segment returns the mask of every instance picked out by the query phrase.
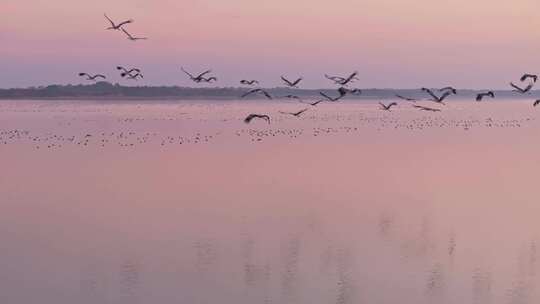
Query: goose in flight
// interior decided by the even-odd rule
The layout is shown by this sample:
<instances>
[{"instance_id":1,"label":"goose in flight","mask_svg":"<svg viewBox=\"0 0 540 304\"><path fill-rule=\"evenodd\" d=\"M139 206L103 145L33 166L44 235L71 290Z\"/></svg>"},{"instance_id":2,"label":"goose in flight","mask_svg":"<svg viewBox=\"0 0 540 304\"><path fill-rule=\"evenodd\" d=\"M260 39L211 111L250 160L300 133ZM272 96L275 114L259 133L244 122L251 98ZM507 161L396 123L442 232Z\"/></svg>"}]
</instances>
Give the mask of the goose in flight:
<instances>
[{"instance_id":1,"label":"goose in flight","mask_svg":"<svg viewBox=\"0 0 540 304\"><path fill-rule=\"evenodd\" d=\"M104 13L105 18L110 22L111 26L112 27L108 27L107 30L119 30L123 27L122 26L127 24L132 23L135 21L131 19L130 19L117 24L116 24L105 14Z\"/></svg>"},{"instance_id":2,"label":"goose in flight","mask_svg":"<svg viewBox=\"0 0 540 304\"><path fill-rule=\"evenodd\" d=\"M403 100L414 102L415 102L418 100L414 98L405 97L401 95L398 94L394 95L398 98L399 98Z\"/></svg>"},{"instance_id":3,"label":"goose in flight","mask_svg":"<svg viewBox=\"0 0 540 304\"><path fill-rule=\"evenodd\" d=\"M182 67L181 66L181 70L187 75L188 75L191 80L197 83L199 83L205 81L209 78L204 78L204 76L212 72L210 71L212 70L203 71L205 72L198 74L200 75L195 76L189 72L187 71Z\"/></svg>"},{"instance_id":4,"label":"goose in flight","mask_svg":"<svg viewBox=\"0 0 540 304\"><path fill-rule=\"evenodd\" d=\"M432 97L431 101L442 104L446 104L442 101L445 99L450 95L452 94L452 91L446 91L440 96L438 96L431 91L430 89L426 88L422 88L421 90L427 93Z\"/></svg>"},{"instance_id":5,"label":"goose in flight","mask_svg":"<svg viewBox=\"0 0 540 304\"><path fill-rule=\"evenodd\" d=\"M391 104L386 105L381 102L379 102L380 107L381 105L381 110L390 111L393 106L397 106L398 104L395 102L389 103Z\"/></svg>"},{"instance_id":6,"label":"goose in flight","mask_svg":"<svg viewBox=\"0 0 540 304\"><path fill-rule=\"evenodd\" d=\"M530 78L534 81L532 82L537 82L538 76L534 74L527 74L529 73L525 74L519 79L523 82L524 81L525 81Z\"/></svg>"},{"instance_id":7,"label":"goose in flight","mask_svg":"<svg viewBox=\"0 0 540 304\"><path fill-rule=\"evenodd\" d=\"M510 81L510 85L515 89L511 91L517 92L523 94L527 93L528 92L533 88L534 84L532 83L530 83L527 87L523 88L520 87L511 82Z\"/></svg>"},{"instance_id":8,"label":"goose in flight","mask_svg":"<svg viewBox=\"0 0 540 304\"><path fill-rule=\"evenodd\" d=\"M449 91L453 93L452 94L456 95L457 94L457 90L451 86L449 86L439 89L440 93L441 92Z\"/></svg>"},{"instance_id":9,"label":"goose in flight","mask_svg":"<svg viewBox=\"0 0 540 304\"><path fill-rule=\"evenodd\" d=\"M540 99L536 100L533 104L534 108L535 107L539 104L540 104Z\"/></svg>"},{"instance_id":10,"label":"goose in flight","mask_svg":"<svg viewBox=\"0 0 540 304\"><path fill-rule=\"evenodd\" d=\"M493 91L489 91L487 92L477 94L476 101L482 101L483 99L484 98L490 96L488 97L495 98L495 95Z\"/></svg>"},{"instance_id":11,"label":"goose in flight","mask_svg":"<svg viewBox=\"0 0 540 304\"><path fill-rule=\"evenodd\" d=\"M244 120L245 123L248 124L255 118L260 119L266 120L269 125L270 123L270 117L268 115L260 114L249 114Z\"/></svg>"},{"instance_id":12,"label":"goose in flight","mask_svg":"<svg viewBox=\"0 0 540 304\"><path fill-rule=\"evenodd\" d=\"M138 76L139 77L142 79L144 78L143 75L143 74L137 72L136 74L127 74L128 78L127 76L127 79L138 80Z\"/></svg>"},{"instance_id":13,"label":"goose in flight","mask_svg":"<svg viewBox=\"0 0 540 304\"><path fill-rule=\"evenodd\" d=\"M414 105L412 106L418 109L423 111L440 112L441 110L439 109L428 107L423 106L419 105Z\"/></svg>"},{"instance_id":14,"label":"goose in flight","mask_svg":"<svg viewBox=\"0 0 540 304\"><path fill-rule=\"evenodd\" d=\"M330 76L326 74L325 73L325 78L326 78L334 82L335 84L345 86L357 79L358 72L355 71L347 77L334 76Z\"/></svg>"},{"instance_id":15,"label":"goose in flight","mask_svg":"<svg viewBox=\"0 0 540 304\"><path fill-rule=\"evenodd\" d=\"M253 85L258 84L260 83L256 80L241 80L240 83L244 85L251 85L249 86Z\"/></svg>"},{"instance_id":16,"label":"goose in flight","mask_svg":"<svg viewBox=\"0 0 540 304\"><path fill-rule=\"evenodd\" d=\"M307 108L304 109L297 112L286 112L280 111L278 112L282 114L291 115L297 117L301 117L299 116L308 110Z\"/></svg>"},{"instance_id":17,"label":"goose in flight","mask_svg":"<svg viewBox=\"0 0 540 304\"><path fill-rule=\"evenodd\" d=\"M136 68L132 68L128 70L127 68L121 66L117 66L116 69L123 72L122 73L121 76L123 77L134 72L140 73L141 71L140 69Z\"/></svg>"},{"instance_id":18,"label":"goose in flight","mask_svg":"<svg viewBox=\"0 0 540 304\"><path fill-rule=\"evenodd\" d=\"M105 76L101 74L91 75L87 73L79 73L78 75L81 77L86 76L87 78L87 80L94 81L98 78L106 79L106 76Z\"/></svg>"},{"instance_id":19,"label":"goose in flight","mask_svg":"<svg viewBox=\"0 0 540 304\"><path fill-rule=\"evenodd\" d=\"M298 78L297 80L293 81L292 82L287 79L283 76L281 76L282 81L289 87L294 88L298 88L298 84L304 79L302 78Z\"/></svg>"},{"instance_id":20,"label":"goose in flight","mask_svg":"<svg viewBox=\"0 0 540 304\"><path fill-rule=\"evenodd\" d=\"M325 92L320 92L318 93L329 101L334 102L335 102L339 100L345 96L340 94L338 97L331 97L324 93Z\"/></svg>"},{"instance_id":21,"label":"goose in flight","mask_svg":"<svg viewBox=\"0 0 540 304\"><path fill-rule=\"evenodd\" d=\"M247 92L240 97L243 98L244 98L252 94L260 94L264 95L267 99L272 99L272 96L266 91L262 89L258 88L259 89L254 89Z\"/></svg>"},{"instance_id":22,"label":"goose in flight","mask_svg":"<svg viewBox=\"0 0 540 304\"><path fill-rule=\"evenodd\" d=\"M149 38L145 37L135 37L133 36L123 28L120 29L126 34L128 40L134 41L141 40L146 40Z\"/></svg>"},{"instance_id":23,"label":"goose in flight","mask_svg":"<svg viewBox=\"0 0 540 304\"><path fill-rule=\"evenodd\" d=\"M357 95L358 95L362 94L362 90L358 89L349 89L344 87L340 87L338 90L339 94L342 96L344 96L348 94Z\"/></svg>"}]
</instances>

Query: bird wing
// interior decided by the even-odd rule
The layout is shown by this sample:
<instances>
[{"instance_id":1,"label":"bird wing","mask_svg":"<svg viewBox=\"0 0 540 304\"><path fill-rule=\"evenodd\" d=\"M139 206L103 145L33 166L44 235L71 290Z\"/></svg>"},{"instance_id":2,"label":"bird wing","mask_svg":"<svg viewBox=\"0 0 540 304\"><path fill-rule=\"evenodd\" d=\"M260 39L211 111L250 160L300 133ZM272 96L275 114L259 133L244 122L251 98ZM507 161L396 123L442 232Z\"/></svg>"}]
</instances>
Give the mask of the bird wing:
<instances>
[{"instance_id":1,"label":"bird wing","mask_svg":"<svg viewBox=\"0 0 540 304\"><path fill-rule=\"evenodd\" d=\"M525 90L520 87L511 82L510 83L510 84L512 87L520 92L522 92Z\"/></svg>"},{"instance_id":2,"label":"bird wing","mask_svg":"<svg viewBox=\"0 0 540 304\"><path fill-rule=\"evenodd\" d=\"M399 105L395 102L393 102L389 104L389 107L395 106Z\"/></svg>"},{"instance_id":3,"label":"bird wing","mask_svg":"<svg viewBox=\"0 0 540 304\"><path fill-rule=\"evenodd\" d=\"M452 94L452 91L446 91L439 99L440 103L441 102L448 97L448 96Z\"/></svg>"},{"instance_id":4,"label":"bird wing","mask_svg":"<svg viewBox=\"0 0 540 304\"><path fill-rule=\"evenodd\" d=\"M120 29L131 39L134 39L134 37L128 32L123 28Z\"/></svg>"},{"instance_id":5,"label":"bird wing","mask_svg":"<svg viewBox=\"0 0 540 304\"><path fill-rule=\"evenodd\" d=\"M78 75L82 77L83 76L90 76L86 73L79 73Z\"/></svg>"},{"instance_id":6,"label":"bird wing","mask_svg":"<svg viewBox=\"0 0 540 304\"><path fill-rule=\"evenodd\" d=\"M105 18L111 23L112 27L116 27L116 26L112 20L105 14L104 13Z\"/></svg>"},{"instance_id":7,"label":"bird wing","mask_svg":"<svg viewBox=\"0 0 540 304\"><path fill-rule=\"evenodd\" d=\"M440 101L439 97L434 94L430 89L424 88L423 90L427 93L434 99L438 101Z\"/></svg>"},{"instance_id":8,"label":"bird wing","mask_svg":"<svg viewBox=\"0 0 540 304\"><path fill-rule=\"evenodd\" d=\"M298 78L293 84L293 86L295 86L299 84L303 79L304 78Z\"/></svg>"},{"instance_id":9,"label":"bird wing","mask_svg":"<svg viewBox=\"0 0 540 304\"><path fill-rule=\"evenodd\" d=\"M106 76L101 74L98 74L93 77L95 78L101 78L106 79Z\"/></svg>"},{"instance_id":10,"label":"bird wing","mask_svg":"<svg viewBox=\"0 0 540 304\"><path fill-rule=\"evenodd\" d=\"M292 83L287 79L283 76L281 76L281 78L286 84L290 86L294 86L294 84Z\"/></svg>"},{"instance_id":11,"label":"bird wing","mask_svg":"<svg viewBox=\"0 0 540 304\"><path fill-rule=\"evenodd\" d=\"M323 92L319 92L319 94L329 100L333 100L334 99L330 97Z\"/></svg>"},{"instance_id":12,"label":"bird wing","mask_svg":"<svg viewBox=\"0 0 540 304\"><path fill-rule=\"evenodd\" d=\"M124 21L120 23L119 23L117 27L121 27L126 24L132 23L134 21L131 19L129 20Z\"/></svg>"},{"instance_id":13,"label":"bird wing","mask_svg":"<svg viewBox=\"0 0 540 304\"><path fill-rule=\"evenodd\" d=\"M536 107L539 103L540 105L540 99L538 100L537 100L533 103L533 107L534 105Z\"/></svg>"},{"instance_id":14,"label":"bird wing","mask_svg":"<svg viewBox=\"0 0 540 304\"><path fill-rule=\"evenodd\" d=\"M244 120L245 123L250 123L252 119L256 117L254 114L251 114L247 116Z\"/></svg>"},{"instance_id":15,"label":"bird wing","mask_svg":"<svg viewBox=\"0 0 540 304\"><path fill-rule=\"evenodd\" d=\"M251 94L252 94L259 91L258 89L254 89L256 90L251 90L245 93L240 97L243 98L244 98Z\"/></svg>"},{"instance_id":16,"label":"bird wing","mask_svg":"<svg viewBox=\"0 0 540 304\"><path fill-rule=\"evenodd\" d=\"M261 91L268 99L272 99L272 97L267 91L261 90Z\"/></svg>"},{"instance_id":17,"label":"bird wing","mask_svg":"<svg viewBox=\"0 0 540 304\"><path fill-rule=\"evenodd\" d=\"M528 74L524 74L520 79L520 81L524 82L522 81L524 81L529 77L531 76Z\"/></svg>"},{"instance_id":18,"label":"bird wing","mask_svg":"<svg viewBox=\"0 0 540 304\"><path fill-rule=\"evenodd\" d=\"M191 78L194 79L195 78L192 74L187 71L182 67L181 66L181 70Z\"/></svg>"},{"instance_id":19,"label":"bird wing","mask_svg":"<svg viewBox=\"0 0 540 304\"><path fill-rule=\"evenodd\" d=\"M295 113L296 116L300 115L308 110L306 107L305 109L298 111L300 112Z\"/></svg>"},{"instance_id":20,"label":"bird wing","mask_svg":"<svg viewBox=\"0 0 540 304\"><path fill-rule=\"evenodd\" d=\"M530 83L524 90L524 92L528 92L529 91L533 88L534 84L532 83Z\"/></svg>"},{"instance_id":21,"label":"bird wing","mask_svg":"<svg viewBox=\"0 0 540 304\"><path fill-rule=\"evenodd\" d=\"M207 74L211 72L211 70L206 70L208 71L204 71L204 72L200 74L196 77L194 78L201 78Z\"/></svg>"}]
</instances>

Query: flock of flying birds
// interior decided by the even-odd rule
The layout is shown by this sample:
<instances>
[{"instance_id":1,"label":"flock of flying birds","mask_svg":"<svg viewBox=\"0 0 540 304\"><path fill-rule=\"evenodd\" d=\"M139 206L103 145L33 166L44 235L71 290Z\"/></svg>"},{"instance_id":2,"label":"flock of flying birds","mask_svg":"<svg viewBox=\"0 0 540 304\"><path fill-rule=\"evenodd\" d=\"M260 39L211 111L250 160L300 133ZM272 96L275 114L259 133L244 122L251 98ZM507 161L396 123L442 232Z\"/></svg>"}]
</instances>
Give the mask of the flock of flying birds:
<instances>
[{"instance_id":1,"label":"flock of flying birds","mask_svg":"<svg viewBox=\"0 0 540 304\"><path fill-rule=\"evenodd\" d=\"M284 96L278 98L292 99L311 106L316 106L322 102L336 102L348 95L359 95L363 92L359 89L350 89L349 85L359 78L356 71L345 77L325 75L325 77L339 87L336 96L331 96L323 92L318 92L322 98L313 102L305 102L299 96L291 94ZM451 86L438 89L423 88L420 90L429 96L428 100L441 105L445 105L444 100L453 95L457 95L457 90ZM526 86L520 86L510 81L512 91L522 94L530 93L538 79L538 75L532 74L524 74L520 79L521 82L530 81ZM125 30L125 26L135 21L131 19L116 23L105 14L104 15L110 24L107 30L111 30L122 31L130 41L147 40L147 37L135 37ZM219 81L217 77L211 75L212 70L207 70L198 74L194 74L181 67L181 70L195 83L210 83ZM144 78L140 69L136 68L126 68L118 65L116 69L121 72L120 76L127 79L136 80ZM260 95L267 99L275 98L267 91L260 87L250 89L239 97L244 98L253 95ZM304 81L302 77L291 80L281 75L281 79L286 88L299 89L300 82ZM272 120L268 114L250 114L244 120L245 123L249 123L254 119L262 119L269 123ZM90 81L95 81L98 79L106 79L106 76L102 74L92 74L82 72L78 75L85 78ZM440 108L431 107L415 104L412 106L420 111L441 112ZM475 101L481 101L488 97L495 98L495 93L492 91L478 93ZM253 87L259 85L259 81L252 79L242 79L239 84ZM398 102L393 102L386 104L379 102L380 109L386 111L390 111L392 107L397 106ZM281 112L279 113L299 117L309 109L304 108L296 112ZM403 96L396 93L395 97L406 101L414 103L419 99ZM540 99L533 102L533 106L540 104Z\"/></svg>"}]
</instances>

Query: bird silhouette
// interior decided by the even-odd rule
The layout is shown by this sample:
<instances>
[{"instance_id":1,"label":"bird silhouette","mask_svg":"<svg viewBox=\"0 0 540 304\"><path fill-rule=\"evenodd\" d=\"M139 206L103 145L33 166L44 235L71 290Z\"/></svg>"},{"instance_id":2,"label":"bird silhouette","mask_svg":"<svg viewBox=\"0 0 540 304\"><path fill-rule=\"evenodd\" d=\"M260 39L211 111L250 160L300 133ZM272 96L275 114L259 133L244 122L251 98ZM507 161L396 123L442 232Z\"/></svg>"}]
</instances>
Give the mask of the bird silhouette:
<instances>
[{"instance_id":1,"label":"bird silhouette","mask_svg":"<svg viewBox=\"0 0 540 304\"><path fill-rule=\"evenodd\" d=\"M207 70L203 72L196 76L187 71L182 67L181 68L181 69L184 73L188 75L191 80L197 83L203 82L207 80L209 78L204 78L204 76L212 72L211 70Z\"/></svg>"},{"instance_id":2,"label":"bird silhouette","mask_svg":"<svg viewBox=\"0 0 540 304\"><path fill-rule=\"evenodd\" d=\"M134 72L141 73L141 70L137 68L132 68L128 70L127 68L121 66L117 66L116 69L123 72L122 73L121 76L124 77L129 74L133 73Z\"/></svg>"},{"instance_id":3,"label":"bird silhouette","mask_svg":"<svg viewBox=\"0 0 540 304\"><path fill-rule=\"evenodd\" d=\"M126 34L128 40L135 41L142 40L146 40L149 38L145 37L137 37L133 36L123 28L120 29Z\"/></svg>"},{"instance_id":4,"label":"bird silhouette","mask_svg":"<svg viewBox=\"0 0 540 304\"><path fill-rule=\"evenodd\" d=\"M94 81L98 78L106 79L106 76L101 74L91 75L87 73L79 73L78 75L82 77L85 76L87 77L87 80Z\"/></svg>"},{"instance_id":5,"label":"bird silhouette","mask_svg":"<svg viewBox=\"0 0 540 304\"><path fill-rule=\"evenodd\" d=\"M325 75L326 78L333 81L335 84L345 86L357 79L358 72L355 71L347 77L334 76L330 76L326 74Z\"/></svg>"},{"instance_id":6,"label":"bird silhouette","mask_svg":"<svg viewBox=\"0 0 540 304\"><path fill-rule=\"evenodd\" d=\"M414 98L405 97L401 95L398 94L394 95L398 98L408 101L415 102L418 100Z\"/></svg>"},{"instance_id":7,"label":"bird silhouette","mask_svg":"<svg viewBox=\"0 0 540 304\"><path fill-rule=\"evenodd\" d=\"M304 109L303 109L297 112L287 112L279 111L279 113L284 114L291 115L297 117L298 117L309 109L306 108Z\"/></svg>"},{"instance_id":8,"label":"bird silhouette","mask_svg":"<svg viewBox=\"0 0 540 304\"><path fill-rule=\"evenodd\" d=\"M527 86L523 88L520 87L511 82L510 81L510 85L515 89L511 91L517 92L523 94L527 93L533 88L534 84L532 83L531 83Z\"/></svg>"},{"instance_id":9,"label":"bird silhouette","mask_svg":"<svg viewBox=\"0 0 540 304\"><path fill-rule=\"evenodd\" d=\"M308 104L312 106L316 106L320 103L324 101L325 100L317 100L319 101L311 102L301 102L307 104Z\"/></svg>"},{"instance_id":10,"label":"bird silhouette","mask_svg":"<svg viewBox=\"0 0 540 304\"><path fill-rule=\"evenodd\" d=\"M484 98L490 96L488 97L495 98L495 95L493 91L490 91L486 92L477 94L476 99L476 101L482 101L483 99Z\"/></svg>"},{"instance_id":11,"label":"bird silhouette","mask_svg":"<svg viewBox=\"0 0 540 304\"><path fill-rule=\"evenodd\" d=\"M248 124L254 119L256 118L258 119L262 119L266 120L270 125L270 116L262 114L249 114L244 120L245 123Z\"/></svg>"},{"instance_id":12,"label":"bird silhouette","mask_svg":"<svg viewBox=\"0 0 540 304\"><path fill-rule=\"evenodd\" d=\"M440 92L449 91L453 93L451 94L455 94L453 95L457 94L457 90L451 86L446 86L448 87L440 88L439 90Z\"/></svg>"},{"instance_id":13,"label":"bird silhouette","mask_svg":"<svg viewBox=\"0 0 540 304\"><path fill-rule=\"evenodd\" d=\"M134 22L134 20L130 19L117 24L110 19L106 14L104 14L105 18L110 22L111 26L112 27L108 27L107 30L119 30L121 29L123 25L129 24Z\"/></svg>"},{"instance_id":14,"label":"bird silhouette","mask_svg":"<svg viewBox=\"0 0 540 304\"><path fill-rule=\"evenodd\" d=\"M529 73L525 74L519 79L523 82L524 81L525 81L530 78L534 81L532 82L537 82L538 76L534 74L527 74Z\"/></svg>"},{"instance_id":15,"label":"bird silhouette","mask_svg":"<svg viewBox=\"0 0 540 304\"><path fill-rule=\"evenodd\" d=\"M329 101L334 102L335 102L339 100L345 96L340 94L338 97L331 97L324 93L325 92L320 92L318 93Z\"/></svg>"},{"instance_id":16,"label":"bird silhouette","mask_svg":"<svg viewBox=\"0 0 540 304\"><path fill-rule=\"evenodd\" d=\"M258 88L249 91L242 95L241 98L244 98L252 94L260 94L264 95L267 99L272 99L272 96L266 91L262 89Z\"/></svg>"},{"instance_id":17,"label":"bird silhouette","mask_svg":"<svg viewBox=\"0 0 540 304\"><path fill-rule=\"evenodd\" d=\"M442 110L438 109L429 107L418 105L414 105L412 106L418 109L424 111L439 112Z\"/></svg>"},{"instance_id":18,"label":"bird silhouette","mask_svg":"<svg viewBox=\"0 0 540 304\"><path fill-rule=\"evenodd\" d=\"M285 84L289 87L294 88L298 88L298 84L303 80L303 78L299 78L294 81L290 81L283 76L281 76L281 78Z\"/></svg>"},{"instance_id":19,"label":"bird silhouette","mask_svg":"<svg viewBox=\"0 0 540 304\"><path fill-rule=\"evenodd\" d=\"M438 103L445 104L443 101L445 99L450 95L453 94L452 91L445 91L441 96L437 96L437 95L433 93L433 91L427 88L422 88L421 90L427 93L432 97L431 101Z\"/></svg>"},{"instance_id":20,"label":"bird silhouette","mask_svg":"<svg viewBox=\"0 0 540 304\"><path fill-rule=\"evenodd\" d=\"M256 80L241 80L240 83L244 85L251 85L258 84L260 83Z\"/></svg>"},{"instance_id":21,"label":"bird silhouette","mask_svg":"<svg viewBox=\"0 0 540 304\"><path fill-rule=\"evenodd\" d=\"M380 105L382 110L389 111L390 111L393 106L397 106L398 104L395 102L389 103L391 104L386 105L381 102L379 102L379 106Z\"/></svg>"}]
</instances>

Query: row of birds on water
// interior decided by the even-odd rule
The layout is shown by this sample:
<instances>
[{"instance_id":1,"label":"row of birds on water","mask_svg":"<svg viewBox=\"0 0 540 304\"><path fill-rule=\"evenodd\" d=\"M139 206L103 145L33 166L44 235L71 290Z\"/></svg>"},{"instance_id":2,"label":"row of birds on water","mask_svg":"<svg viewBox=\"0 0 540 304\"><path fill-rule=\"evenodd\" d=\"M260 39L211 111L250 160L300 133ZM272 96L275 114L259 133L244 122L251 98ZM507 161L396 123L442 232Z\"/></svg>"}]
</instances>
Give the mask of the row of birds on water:
<instances>
[{"instance_id":1,"label":"row of birds on water","mask_svg":"<svg viewBox=\"0 0 540 304\"><path fill-rule=\"evenodd\" d=\"M323 92L319 92L322 99L311 102L304 102L301 97L293 94L282 96L279 98L293 99L311 106L316 106L322 102L337 102L349 94L354 95L358 95L362 94L362 90L348 88L349 85L358 79L358 73L356 71L347 76L331 76L325 73L324 77L333 82L333 84L339 86L336 96L331 96ZM441 105L445 105L445 100L452 95L457 95L457 91L453 86L448 86L443 88L435 90L424 87L420 90L429 96L428 100ZM110 25L106 30L111 30L122 31L130 41L146 40L148 37L136 37L130 34L124 27L129 24L134 23L133 19L126 20L121 22L115 22L105 14L104 15ZM522 94L530 93L538 79L538 75L525 73L520 79L521 82L530 81L528 85L524 86L520 86L511 81L510 84L512 91ZM217 82L218 77L211 75L212 70L207 70L198 74L190 72L181 67L181 71L187 75L192 82L199 84ZM145 78L144 77L140 68L127 68L120 66L115 67L120 73L120 77L131 80L136 80ZM244 98L254 95L259 95L267 99L275 99L266 89L260 87L256 87L249 90L239 97ZM286 88L298 89L304 78L289 79L281 75L281 79ZM107 77L102 74L93 74L82 72L77 75L84 77L89 81L105 80ZM262 119L270 123L270 116L266 114L250 114L244 120L245 123L249 123L254 119ZM476 94L476 101L481 101L488 97L495 98L495 94L492 90ZM413 107L421 111L436 112L440 112L442 109L422 105L414 104ZM247 86L258 86L260 81L253 79L241 79L240 84ZM390 111L393 107L398 105L397 101L386 104L379 102L380 109L386 111ZM295 112L279 112L282 114L288 114L297 117L299 117L309 109L305 108ZM394 97L411 102L416 102L418 99L397 94ZM533 102L533 106L540 104L540 99Z\"/></svg>"}]
</instances>

